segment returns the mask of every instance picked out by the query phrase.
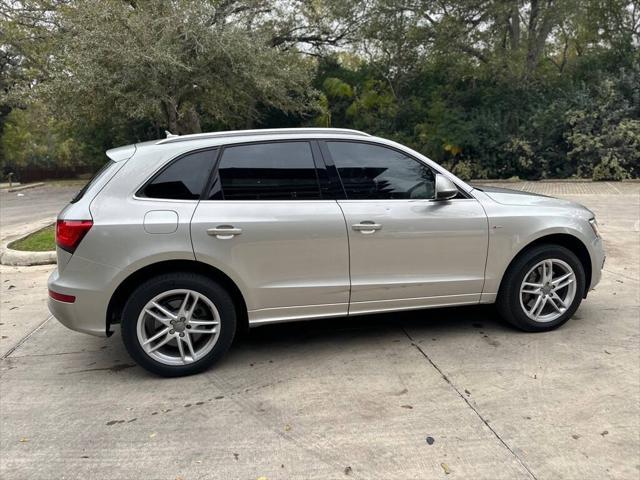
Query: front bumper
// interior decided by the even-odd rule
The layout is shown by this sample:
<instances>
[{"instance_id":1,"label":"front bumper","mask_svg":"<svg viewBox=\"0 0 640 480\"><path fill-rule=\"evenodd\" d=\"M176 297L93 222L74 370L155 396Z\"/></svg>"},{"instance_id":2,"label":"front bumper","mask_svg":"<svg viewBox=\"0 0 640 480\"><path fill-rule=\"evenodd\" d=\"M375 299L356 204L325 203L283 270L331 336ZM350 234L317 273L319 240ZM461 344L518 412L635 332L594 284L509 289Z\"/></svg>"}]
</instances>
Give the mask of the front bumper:
<instances>
[{"instance_id":1,"label":"front bumper","mask_svg":"<svg viewBox=\"0 0 640 480\"><path fill-rule=\"evenodd\" d=\"M592 267L591 284L590 282L589 290L594 289L600 281L602 276L602 272L606 256L604 249L603 242L601 237L596 237L591 244L590 252Z\"/></svg>"}]
</instances>

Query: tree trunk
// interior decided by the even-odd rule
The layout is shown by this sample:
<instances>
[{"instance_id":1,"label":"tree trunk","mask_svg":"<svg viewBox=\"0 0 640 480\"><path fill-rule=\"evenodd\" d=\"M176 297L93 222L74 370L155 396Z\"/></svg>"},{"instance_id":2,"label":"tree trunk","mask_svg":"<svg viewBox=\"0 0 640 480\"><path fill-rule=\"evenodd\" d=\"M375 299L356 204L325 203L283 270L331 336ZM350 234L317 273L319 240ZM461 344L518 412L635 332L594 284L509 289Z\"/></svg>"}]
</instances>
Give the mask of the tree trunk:
<instances>
[{"instance_id":1,"label":"tree trunk","mask_svg":"<svg viewBox=\"0 0 640 480\"><path fill-rule=\"evenodd\" d=\"M509 25L510 45L512 52L516 52L520 46L520 21L518 0L514 0L511 7L510 18Z\"/></svg>"},{"instance_id":2,"label":"tree trunk","mask_svg":"<svg viewBox=\"0 0 640 480\"><path fill-rule=\"evenodd\" d=\"M553 27L559 20L554 18L556 7L553 0L547 0L547 6L541 14L539 0L531 0L531 9L528 28L527 50L525 78L529 78L537 67L546 44L546 41Z\"/></svg>"},{"instance_id":3,"label":"tree trunk","mask_svg":"<svg viewBox=\"0 0 640 480\"><path fill-rule=\"evenodd\" d=\"M168 131L176 135L178 131L177 116L177 111L175 99L171 98L162 101L162 105L165 112L166 124Z\"/></svg>"},{"instance_id":4,"label":"tree trunk","mask_svg":"<svg viewBox=\"0 0 640 480\"><path fill-rule=\"evenodd\" d=\"M180 114L178 120L178 133L181 134L201 133L202 130L199 115L196 110L194 106L190 105L188 106L184 106L180 108Z\"/></svg>"}]
</instances>

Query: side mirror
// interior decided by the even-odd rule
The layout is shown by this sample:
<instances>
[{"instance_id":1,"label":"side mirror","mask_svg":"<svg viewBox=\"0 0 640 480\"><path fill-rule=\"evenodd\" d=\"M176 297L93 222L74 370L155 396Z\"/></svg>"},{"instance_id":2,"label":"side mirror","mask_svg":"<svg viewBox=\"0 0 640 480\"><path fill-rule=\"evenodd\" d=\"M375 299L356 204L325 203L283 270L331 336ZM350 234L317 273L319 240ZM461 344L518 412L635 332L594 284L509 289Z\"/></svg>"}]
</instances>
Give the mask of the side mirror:
<instances>
[{"instance_id":1,"label":"side mirror","mask_svg":"<svg viewBox=\"0 0 640 480\"><path fill-rule=\"evenodd\" d=\"M435 179L435 200L449 200L453 198L458 194L458 190L455 184L448 178L441 174L436 174Z\"/></svg>"}]
</instances>

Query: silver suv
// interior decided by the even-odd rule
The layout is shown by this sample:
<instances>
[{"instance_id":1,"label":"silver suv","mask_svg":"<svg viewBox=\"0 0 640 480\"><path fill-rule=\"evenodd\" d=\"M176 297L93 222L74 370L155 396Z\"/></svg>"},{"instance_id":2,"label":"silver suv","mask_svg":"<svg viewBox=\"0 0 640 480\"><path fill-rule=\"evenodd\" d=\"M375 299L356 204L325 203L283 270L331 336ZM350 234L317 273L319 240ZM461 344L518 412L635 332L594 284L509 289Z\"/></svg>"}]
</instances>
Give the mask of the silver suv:
<instances>
[{"instance_id":1,"label":"silver suv","mask_svg":"<svg viewBox=\"0 0 640 480\"><path fill-rule=\"evenodd\" d=\"M143 367L162 376L178 376L202 371L226 353L238 329L269 323L446 306L495 303L504 318L525 331L546 331L565 323L600 279L605 256L593 212L572 202L497 188L474 188L420 154L404 146L357 131L338 129L286 129L226 132L179 136L108 150L109 162L60 214L57 223L58 266L49 279L49 308L57 319L72 330L108 337L117 323L129 354Z\"/></svg>"}]
</instances>

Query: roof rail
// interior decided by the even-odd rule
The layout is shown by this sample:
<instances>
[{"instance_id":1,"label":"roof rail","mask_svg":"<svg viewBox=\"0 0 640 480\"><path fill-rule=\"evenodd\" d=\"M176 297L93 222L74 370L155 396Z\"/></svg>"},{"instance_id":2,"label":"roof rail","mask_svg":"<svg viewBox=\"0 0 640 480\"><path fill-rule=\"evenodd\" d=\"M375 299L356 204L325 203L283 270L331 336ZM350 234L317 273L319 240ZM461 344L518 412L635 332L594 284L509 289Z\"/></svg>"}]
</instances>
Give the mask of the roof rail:
<instances>
[{"instance_id":1,"label":"roof rail","mask_svg":"<svg viewBox=\"0 0 640 480\"><path fill-rule=\"evenodd\" d=\"M357 130L337 128L282 128L280 129L266 129L244 130L226 131L192 134L181 136L170 136L155 143L159 145L165 144L196 140L231 137L269 135L288 134L326 134L337 133L364 136L372 136L366 133Z\"/></svg>"}]
</instances>

